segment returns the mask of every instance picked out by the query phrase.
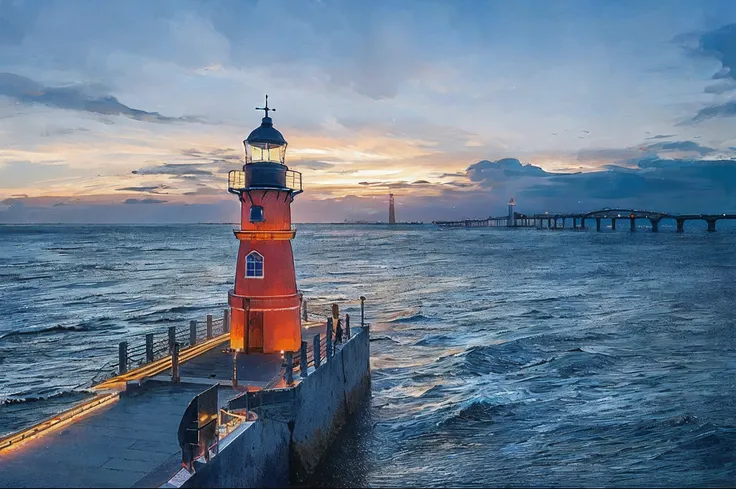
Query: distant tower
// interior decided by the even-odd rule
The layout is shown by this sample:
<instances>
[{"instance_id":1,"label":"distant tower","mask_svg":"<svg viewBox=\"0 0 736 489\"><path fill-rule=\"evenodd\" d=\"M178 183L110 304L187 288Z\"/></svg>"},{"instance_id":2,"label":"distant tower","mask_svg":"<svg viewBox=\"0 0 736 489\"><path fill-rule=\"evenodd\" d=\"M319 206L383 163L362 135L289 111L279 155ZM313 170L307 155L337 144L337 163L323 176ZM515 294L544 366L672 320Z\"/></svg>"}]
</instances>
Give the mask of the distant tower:
<instances>
[{"instance_id":1,"label":"distant tower","mask_svg":"<svg viewBox=\"0 0 736 489\"><path fill-rule=\"evenodd\" d=\"M508 207L508 215L507 226L511 227L515 226L515 201L513 197L512 197L509 202Z\"/></svg>"},{"instance_id":2,"label":"distant tower","mask_svg":"<svg viewBox=\"0 0 736 489\"><path fill-rule=\"evenodd\" d=\"M391 194L389 194L389 224L395 224L396 222L395 215L395 211L394 196L391 192Z\"/></svg>"}]
</instances>

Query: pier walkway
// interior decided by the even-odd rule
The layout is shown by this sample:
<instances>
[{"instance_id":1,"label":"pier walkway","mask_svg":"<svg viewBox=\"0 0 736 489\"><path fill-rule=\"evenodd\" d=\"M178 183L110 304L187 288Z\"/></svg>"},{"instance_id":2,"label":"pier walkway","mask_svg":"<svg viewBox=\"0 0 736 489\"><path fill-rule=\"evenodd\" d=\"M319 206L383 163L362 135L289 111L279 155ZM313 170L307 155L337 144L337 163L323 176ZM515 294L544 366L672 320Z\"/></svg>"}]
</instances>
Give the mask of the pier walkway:
<instances>
[{"instance_id":1,"label":"pier walkway","mask_svg":"<svg viewBox=\"0 0 736 489\"><path fill-rule=\"evenodd\" d=\"M667 219L676 221L676 232L683 233L686 221L706 221L708 232L716 232L716 223L720 220L736 220L736 214L723 213L719 214L671 214L662 212L632 209L606 209L583 213L574 213L538 214L528 215L514 211L513 216L491 217L484 219L469 219L458 221L433 221L439 228L466 228L489 227L525 228L548 229L565 229L565 223L568 218L572 221L572 226L567 229L580 230L586 229L586 220L590 221L595 220L596 226L596 231L601 232L601 221L610 221L612 231L616 230L617 220L629 221L629 228L631 232L637 231L637 220L647 221L652 232L658 232L660 222Z\"/></svg>"},{"instance_id":2,"label":"pier walkway","mask_svg":"<svg viewBox=\"0 0 736 489\"><path fill-rule=\"evenodd\" d=\"M219 384L219 405L223 405L241 392L232 388L232 356L223 352L221 348L215 348L181 365L181 382L173 385L169 376L163 375L154 377L136 390L64 427L25 442L16 447L0 451L0 487L114 487L157 486L165 483L180 467L181 451L177 437L177 431L185 409L192 399L209 385ZM237 357L238 382L240 386L264 386L281 375L281 355L250 354Z\"/></svg>"},{"instance_id":3,"label":"pier walkway","mask_svg":"<svg viewBox=\"0 0 736 489\"><path fill-rule=\"evenodd\" d=\"M210 320L209 333L199 342L194 342L195 334L189 347L182 350L178 366L179 383L172 383L172 356L158 358L131 370L122 369L118 375L94 386L97 395L25 431L3 438L0 444L0 487L159 487L181 468L181 450L178 439L178 429L187 405L200 393L212 385L218 385L218 408L225 407L228 401L247 390L257 390L283 383L283 360L280 354L239 354L234 368L232 354L227 352L229 332L214 337ZM305 340L325 331L322 321L303 321L302 335ZM233 387L233 370L237 371L237 385Z\"/></svg>"}]
</instances>

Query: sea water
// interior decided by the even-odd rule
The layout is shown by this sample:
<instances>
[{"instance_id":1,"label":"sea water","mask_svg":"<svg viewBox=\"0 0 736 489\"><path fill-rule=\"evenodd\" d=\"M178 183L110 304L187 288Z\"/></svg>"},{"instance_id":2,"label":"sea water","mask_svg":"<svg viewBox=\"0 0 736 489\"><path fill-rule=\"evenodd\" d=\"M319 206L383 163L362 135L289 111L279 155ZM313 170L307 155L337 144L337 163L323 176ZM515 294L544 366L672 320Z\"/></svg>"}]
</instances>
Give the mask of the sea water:
<instances>
[{"instance_id":1,"label":"sea water","mask_svg":"<svg viewBox=\"0 0 736 489\"><path fill-rule=\"evenodd\" d=\"M359 296L364 294L372 339L372 398L347 427L310 484L325 486L733 486L736 482L736 235L732 228L709 234L697 226L680 235L664 228L660 233L479 229L439 230L432 226L299 225L294 247L298 284L315 315L325 315L334 301L359 324ZM85 397L85 388L117 362L117 344L124 340L133 344L150 331L164 337L167 326L185 327L208 314L221 315L232 283L238 243L229 225L151 226L59 226L0 226L0 434L26 426Z\"/></svg>"}]
</instances>

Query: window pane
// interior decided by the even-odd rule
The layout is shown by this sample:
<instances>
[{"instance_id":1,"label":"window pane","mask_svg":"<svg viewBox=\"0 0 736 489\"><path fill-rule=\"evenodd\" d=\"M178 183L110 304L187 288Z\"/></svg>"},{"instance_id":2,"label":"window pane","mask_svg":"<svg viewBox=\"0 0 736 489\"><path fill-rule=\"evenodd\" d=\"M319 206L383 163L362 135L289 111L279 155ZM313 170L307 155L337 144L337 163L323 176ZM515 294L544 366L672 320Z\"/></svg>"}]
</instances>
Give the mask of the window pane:
<instances>
[{"instance_id":1,"label":"window pane","mask_svg":"<svg viewBox=\"0 0 736 489\"><path fill-rule=\"evenodd\" d=\"M259 206L253 206L250 210L250 221L253 222L260 222L264 221L264 212L263 207Z\"/></svg>"}]
</instances>

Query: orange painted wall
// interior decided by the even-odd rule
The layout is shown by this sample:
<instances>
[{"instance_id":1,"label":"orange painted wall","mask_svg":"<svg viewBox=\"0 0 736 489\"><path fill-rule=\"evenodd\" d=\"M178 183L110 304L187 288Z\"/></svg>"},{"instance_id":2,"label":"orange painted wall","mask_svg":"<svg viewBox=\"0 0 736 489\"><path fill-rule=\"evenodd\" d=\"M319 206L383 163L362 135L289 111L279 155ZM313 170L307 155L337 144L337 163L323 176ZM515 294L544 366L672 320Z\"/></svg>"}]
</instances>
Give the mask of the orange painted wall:
<instances>
[{"instance_id":1,"label":"orange painted wall","mask_svg":"<svg viewBox=\"0 0 736 489\"><path fill-rule=\"evenodd\" d=\"M240 242L237 261L234 291L229 298L232 313L231 326L231 348L243 350L246 346L245 335L246 324L245 315L245 298L249 299L250 311L263 311L263 336L262 347L264 352L297 351L301 344L300 298L297 292L292 246L289 239L269 240L246 240ZM289 231L291 226L291 216L290 212L291 196L289 192L273 190L250 190L250 199L246 193L241 196L241 230L276 231ZM246 278L246 256L254 250L263 255L264 278ZM250 209L254 204L264 207L264 222L256 223L250 222Z\"/></svg>"}]
</instances>

